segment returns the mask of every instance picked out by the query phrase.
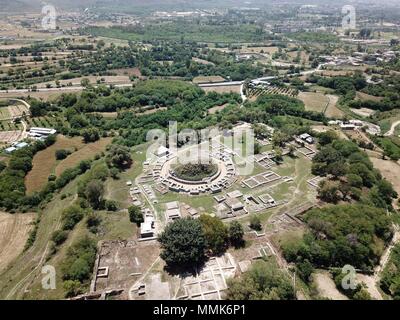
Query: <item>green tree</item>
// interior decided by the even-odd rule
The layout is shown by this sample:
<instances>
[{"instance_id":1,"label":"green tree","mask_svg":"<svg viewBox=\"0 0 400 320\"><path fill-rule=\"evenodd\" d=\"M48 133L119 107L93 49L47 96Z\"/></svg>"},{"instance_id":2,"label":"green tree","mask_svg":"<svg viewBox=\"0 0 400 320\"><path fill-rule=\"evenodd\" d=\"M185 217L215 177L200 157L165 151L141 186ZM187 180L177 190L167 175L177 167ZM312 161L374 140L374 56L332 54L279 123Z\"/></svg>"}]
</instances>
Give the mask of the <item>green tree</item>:
<instances>
[{"instance_id":1,"label":"green tree","mask_svg":"<svg viewBox=\"0 0 400 320\"><path fill-rule=\"evenodd\" d=\"M100 139L100 134L98 129L96 128L89 128L82 131L82 133L83 139L85 143L95 142L96 141Z\"/></svg>"},{"instance_id":2,"label":"green tree","mask_svg":"<svg viewBox=\"0 0 400 320\"><path fill-rule=\"evenodd\" d=\"M200 221L190 218L185 218L176 220L168 225L160 236L159 240L162 250L160 257L170 266L176 266L185 268L189 267L193 267L201 263L205 260L206 240Z\"/></svg>"},{"instance_id":3,"label":"green tree","mask_svg":"<svg viewBox=\"0 0 400 320\"><path fill-rule=\"evenodd\" d=\"M64 230L57 230L53 232L51 239L53 241L56 246L58 246L65 242L65 241L68 237L68 232Z\"/></svg>"},{"instance_id":4,"label":"green tree","mask_svg":"<svg viewBox=\"0 0 400 320\"><path fill-rule=\"evenodd\" d=\"M63 282L63 288L65 292L65 297L68 298L74 297L82 293L81 284L79 281L75 280L67 280Z\"/></svg>"},{"instance_id":5,"label":"green tree","mask_svg":"<svg viewBox=\"0 0 400 320\"><path fill-rule=\"evenodd\" d=\"M262 230L262 226L260 218L257 215L253 214L250 219L250 228L256 231L260 231Z\"/></svg>"},{"instance_id":6,"label":"green tree","mask_svg":"<svg viewBox=\"0 0 400 320\"><path fill-rule=\"evenodd\" d=\"M104 194L104 187L103 183L99 180L92 180L86 185L85 192L85 196L86 198L94 209L99 209L102 203L103 198Z\"/></svg>"},{"instance_id":7,"label":"green tree","mask_svg":"<svg viewBox=\"0 0 400 320\"><path fill-rule=\"evenodd\" d=\"M112 168L114 167L120 169L120 170L130 166L132 162L131 154L130 153L129 148L128 148L124 146L116 145L112 144L108 149L107 152L106 161L109 167Z\"/></svg>"},{"instance_id":8,"label":"green tree","mask_svg":"<svg viewBox=\"0 0 400 320\"><path fill-rule=\"evenodd\" d=\"M272 262L258 261L253 264L250 270L246 272L239 278L233 279L228 281L227 300L291 300L295 299L294 292L289 276L285 272L280 270L276 264Z\"/></svg>"},{"instance_id":9,"label":"green tree","mask_svg":"<svg viewBox=\"0 0 400 320\"><path fill-rule=\"evenodd\" d=\"M242 247L244 244L244 238L243 240L244 234L244 230L241 224L237 221L233 221L229 226L229 237L231 244L235 246L237 248Z\"/></svg>"},{"instance_id":10,"label":"green tree","mask_svg":"<svg viewBox=\"0 0 400 320\"><path fill-rule=\"evenodd\" d=\"M137 224L137 226L141 226L139 225L144 222L144 219L143 214L140 207L134 205L130 207L129 206L128 210L130 221Z\"/></svg>"},{"instance_id":11,"label":"green tree","mask_svg":"<svg viewBox=\"0 0 400 320\"><path fill-rule=\"evenodd\" d=\"M202 214L198 219L202 227L205 236L208 249L212 251L213 254L220 254L226 249L228 240L228 231L226 227L219 218L206 214Z\"/></svg>"}]
</instances>

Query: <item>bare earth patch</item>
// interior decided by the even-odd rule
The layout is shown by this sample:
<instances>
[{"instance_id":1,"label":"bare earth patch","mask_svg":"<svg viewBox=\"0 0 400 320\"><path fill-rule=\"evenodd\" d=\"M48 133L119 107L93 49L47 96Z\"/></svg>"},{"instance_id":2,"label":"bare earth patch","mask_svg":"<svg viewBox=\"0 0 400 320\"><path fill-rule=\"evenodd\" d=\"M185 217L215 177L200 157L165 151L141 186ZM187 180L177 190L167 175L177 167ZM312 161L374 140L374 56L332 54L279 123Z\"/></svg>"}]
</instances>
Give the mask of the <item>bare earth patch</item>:
<instances>
[{"instance_id":1,"label":"bare earth patch","mask_svg":"<svg viewBox=\"0 0 400 320\"><path fill-rule=\"evenodd\" d=\"M375 281L375 277L373 276L369 276L362 274L357 274L357 281L362 282L367 286L366 289L369 293L373 299L378 300L383 300L383 299L377 287L377 285Z\"/></svg>"},{"instance_id":2,"label":"bare earth patch","mask_svg":"<svg viewBox=\"0 0 400 320\"><path fill-rule=\"evenodd\" d=\"M358 109L351 108L350 110L354 113L360 116L364 117L368 117L374 114L377 111L370 109L366 108L362 108Z\"/></svg>"},{"instance_id":3,"label":"bare earth patch","mask_svg":"<svg viewBox=\"0 0 400 320\"><path fill-rule=\"evenodd\" d=\"M319 292L320 296L334 300L348 300L348 298L344 295L337 289L335 284L329 273L326 271L319 271L313 275L314 280L316 284L318 292Z\"/></svg>"},{"instance_id":4,"label":"bare earth patch","mask_svg":"<svg viewBox=\"0 0 400 320\"><path fill-rule=\"evenodd\" d=\"M34 213L18 214L12 214L0 212L0 271L4 270L22 251L29 236L29 233L33 226L32 223L34 219L35 215Z\"/></svg>"},{"instance_id":5,"label":"bare earth patch","mask_svg":"<svg viewBox=\"0 0 400 320\"><path fill-rule=\"evenodd\" d=\"M400 166L398 163L388 160L384 160L370 156L370 160L371 160L375 168L377 168L381 173L385 179L392 183L394 188L396 192L400 194L400 180L399 178Z\"/></svg>"}]
</instances>

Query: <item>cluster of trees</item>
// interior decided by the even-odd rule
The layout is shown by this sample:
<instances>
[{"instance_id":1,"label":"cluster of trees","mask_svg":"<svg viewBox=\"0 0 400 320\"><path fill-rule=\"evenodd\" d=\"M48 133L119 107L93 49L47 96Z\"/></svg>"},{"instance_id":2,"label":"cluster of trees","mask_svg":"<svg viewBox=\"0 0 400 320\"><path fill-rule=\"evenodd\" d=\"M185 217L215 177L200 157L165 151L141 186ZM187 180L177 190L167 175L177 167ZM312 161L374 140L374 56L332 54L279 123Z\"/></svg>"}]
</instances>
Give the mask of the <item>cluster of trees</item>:
<instances>
[{"instance_id":1,"label":"cluster of trees","mask_svg":"<svg viewBox=\"0 0 400 320\"><path fill-rule=\"evenodd\" d=\"M8 210L16 209L22 206L28 207L33 203L30 203L29 198L25 197L25 193L26 191L24 179L27 174L32 168L32 161L35 154L51 145L55 142L55 136L50 136L44 141L38 141L27 147L14 151L11 155L7 166L3 163L0 167L2 168L0 171L0 207L4 208Z\"/></svg>"},{"instance_id":2,"label":"cluster of trees","mask_svg":"<svg viewBox=\"0 0 400 320\"><path fill-rule=\"evenodd\" d=\"M229 280L226 295L227 300L293 300L296 298L294 292L291 280L287 273L279 268L275 262L265 261L258 261L253 264L250 270L246 272L239 278Z\"/></svg>"},{"instance_id":3,"label":"cluster of trees","mask_svg":"<svg viewBox=\"0 0 400 320\"><path fill-rule=\"evenodd\" d=\"M392 221L384 210L374 207L359 204L355 205L341 205L325 207L320 209L314 209L305 214L304 219L310 230L303 237L302 241L294 244L288 244L283 247L284 256L289 261L298 264L306 262L311 264L315 267L342 267L347 264L363 270L372 270L374 266L378 263L385 246L391 239L393 234L392 225Z\"/></svg>"},{"instance_id":4,"label":"cluster of trees","mask_svg":"<svg viewBox=\"0 0 400 320\"><path fill-rule=\"evenodd\" d=\"M317 84L317 85L333 89L335 90L337 94L344 96L348 101L352 100L355 96L357 91L362 90L367 87L367 82L365 78L361 72L357 72L352 76L323 77L313 74L308 79L309 82Z\"/></svg>"},{"instance_id":5,"label":"cluster of trees","mask_svg":"<svg viewBox=\"0 0 400 320\"><path fill-rule=\"evenodd\" d=\"M384 150L385 156L389 157L390 159L394 161L398 161L400 158L400 139L396 137L372 137L373 141L377 144Z\"/></svg>"},{"instance_id":6,"label":"cluster of trees","mask_svg":"<svg viewBox=\"0 0 400 320\"><path fill-rule=\"evenodd\" d=\"M256 24L253 20L246 23L237 23L237 21L227 21L223 16L220 21L215 21L204 20L200 22L185 20L181 20L172 22L148 24L145 27L141 25L121 26L116 26L108 28L102 27L92 27L80 30L82 34L89 34L95 36L103 36L120 39L136 41L143 41L150 42L156 39L162 40L206 42L206 43L215 42L227 43L250 42L257 42L278 39L278 37L267 33L263 31L263 26Z\"/></svg>"},{"instance_id":7,"label":"cluster of trees","mask_svg":"<svg viewBox=\"0 0 400 320\"><path fill-rule=\"evenodd\" d=\"M223 253L231 243L235 247L243 245L244 241L243 239L244 233L242 226L237 222L231 223L228 227L224 225L220 219L207 215L202 215L199 219L185 218L177 220L167 226L159 238L162 249L161 258L166 262L169 267L188 268L199 265L205 261L207 253L211 255Z\"/></svg>"},{"instance_id":8,"label":"cluster of trees","mask_svg":"<svg viewBox=\"0 0 400 320\"><path fill-rule=\"evenodd\" d=\"M53 232L51 239L52 241L52 245L51 249L50 254L54 254L58 249L67 239L69 234L74 228L84 217L89 212L77 204L74 204L63 210L61 217L61 228Z\"/></svg>"},{"instance_id":9,"label":"cluster of trees","mask_svg":"<svg viewBox=\"0 0 400 320\"><path fill-rule=\"evenodd\" d=\"M138 64L143 76L152 77L158 76L169 77L181 77L187 80L191 80L195 77L200 76L220 76L234 80L244 80L248 78L252 78L261 77L267 71L263 65L254 66L251 61L236 61L234 54L228 54L211 49L193 42L176 42L154 41L152 49L141 53L138 59ZM192 58L199 58L210 63L201 63Z\"/></svg>"},{"instance_id":10,"label":"cluster of trees","mask_svg":"<svg viewBox=\"0 0 400 320\"><path fill-rule=\"evenodd\" d=\"M104 183L110 174L109 170L104 163L97 163L86 175L82 177L78 183L78 196L82 199L86 200L91 207L96 210L106 209L109 205L108 200L104 199L104 195L105 191Z\"/></svg>"},{"instance_id":11,"label":"cluster of trees","mask_svg":"<svg viewBox=\"0 0 400 320\"><path fill-rule=\"evenodd\" d=\"M392 209L392 201L398 196L390 182L383 179L379 171L374 168L372 163L364 152L363 153L354 142L337 139L335 134L329 132L320 134L320 150L313 159L312 169L312 173L316 175L329 177L319 186L319 197L326 202L335 203L342 201L350 201L353 199L377 207L387 209Z\"/></svg>"},{"instance_id":12,"label":"cluster of trees","mask_svg":"<svg viewBox=\"0 0 400 320\"><path fill-rule=\"evenodd\" d=\"M66 257L61 266L63 285L67 297L75 296L83 292L84 286L88 284L91 276L95 261L97 249L95 241L87 236L86 236L73 244L67 251Z\"/></svg>"}]
</instances>

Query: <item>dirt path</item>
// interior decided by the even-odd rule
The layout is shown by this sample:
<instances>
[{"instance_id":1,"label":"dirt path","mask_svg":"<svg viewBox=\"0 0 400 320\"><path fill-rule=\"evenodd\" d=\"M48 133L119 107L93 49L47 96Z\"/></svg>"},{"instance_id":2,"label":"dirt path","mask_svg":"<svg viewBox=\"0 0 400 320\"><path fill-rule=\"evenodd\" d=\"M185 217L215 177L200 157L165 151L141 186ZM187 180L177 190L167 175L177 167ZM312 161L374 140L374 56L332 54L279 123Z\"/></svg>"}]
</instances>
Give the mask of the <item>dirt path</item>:
<instances>
[{"instance_id":1,"label":"dirt path","mask_svg":"<svg viewBox=\"0 0 400 320\"><path fill-rule=\"evenodd\" d=\"M383 135L385 136L392 136L394 134L396 127L400 125L400 120L395 122L394 122L391 127L391 128L388 132Z\"/></svg>"}]
</instances>

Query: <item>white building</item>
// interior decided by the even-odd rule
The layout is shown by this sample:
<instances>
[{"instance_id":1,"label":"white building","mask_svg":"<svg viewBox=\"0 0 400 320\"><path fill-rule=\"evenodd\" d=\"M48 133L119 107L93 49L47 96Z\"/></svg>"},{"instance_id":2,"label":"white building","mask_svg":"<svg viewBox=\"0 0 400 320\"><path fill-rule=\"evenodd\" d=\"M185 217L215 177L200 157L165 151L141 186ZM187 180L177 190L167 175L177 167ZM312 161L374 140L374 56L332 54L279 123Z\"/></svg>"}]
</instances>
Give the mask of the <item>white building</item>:
<instances>
[{"instance_id":1,"label":"white building","mask_svg":"<svg viewBox=\"0 0 400 320\"><path fill-rule=\"evenodd\" d=\"M163 146L161 146L157 149L156 154L156 156L160 157L164 157L170 154L170 150L167 148Z\"/></svg>"},{"instance_id":2,"label":"white building","mask_svg":"<svg viewBox=\"0 0 400 320\"><path fill-rule=\"evenodd\" d=\"M55 129L49 128L32 127L29 131L28 134L29 137L37 140L41 140L47 138L48 136L56 134L57 132Z\"/></svg>"}]
</instances>

